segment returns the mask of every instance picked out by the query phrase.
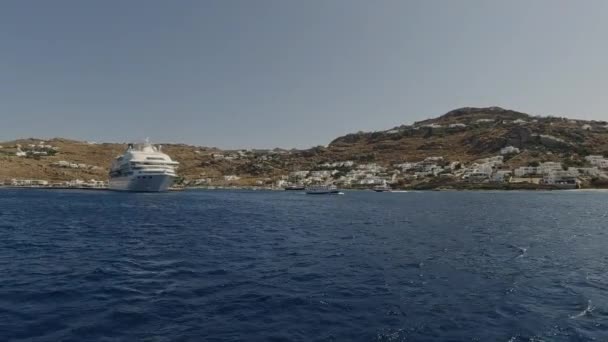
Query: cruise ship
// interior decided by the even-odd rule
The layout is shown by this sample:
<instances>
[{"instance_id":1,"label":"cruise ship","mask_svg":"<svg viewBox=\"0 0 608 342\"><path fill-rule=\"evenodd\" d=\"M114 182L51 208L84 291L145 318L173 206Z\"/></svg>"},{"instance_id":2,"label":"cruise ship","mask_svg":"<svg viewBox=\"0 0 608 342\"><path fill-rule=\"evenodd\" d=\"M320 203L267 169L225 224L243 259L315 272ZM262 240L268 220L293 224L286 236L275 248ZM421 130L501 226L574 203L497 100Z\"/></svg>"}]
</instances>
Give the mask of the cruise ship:
<instances>
[{"instance_id":1,"label":"cruise ship","mask_svg":"<svg viewBox=\"0 0 608 342\"><path fill-rule=\"evenodd\" d=\"M146 143L141 145L136 145L130 144L124 154L116 158L112 163L109 176L109 189L121 191L150 192L158 192L167 191L177 177L176 172L176 168L179 163L174 161L167 155L161 152L161 147L152 146L147 140Z\"/></svg>"}]
</instances>

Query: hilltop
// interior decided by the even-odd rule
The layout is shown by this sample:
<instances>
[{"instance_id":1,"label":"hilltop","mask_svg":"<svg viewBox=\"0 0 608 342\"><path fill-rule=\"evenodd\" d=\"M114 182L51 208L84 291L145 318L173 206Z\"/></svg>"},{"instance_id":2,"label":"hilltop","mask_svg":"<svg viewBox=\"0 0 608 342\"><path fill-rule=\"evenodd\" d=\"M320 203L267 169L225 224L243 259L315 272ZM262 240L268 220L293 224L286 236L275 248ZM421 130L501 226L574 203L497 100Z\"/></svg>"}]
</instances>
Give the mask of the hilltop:
<instances>
[{"instance_id":1,"label":"hilltop","mask_svg":"<svg viewBox=\"0 0 608 342\"><path fill-rule=\"evenodd\" d=\"M504 167L514 168L540 162L552 161L581 166L586 163L584 157L590 155L608 155L608 124L603 121L589 121L555 117L541 117L497 107L477 108L468 107L454 110L435 118L396 127L384 131L355 133L336 138L327 145L303 150L229 150L181 144L163 144L163 150L180 163L179 174L187 181L199 180L202 184L222 184L227 183L247 185L272 184L296 171L334 170L331 179L337 179L359 165L376 164L382 171L375 174L402 183L414 182L403 175L404 169L396 166L404 163L419 162L431 157L464 164L500 154L502 148L509 146L520 152L505 158ZM46 179L50 181L62 181L74 179L105 179L112 159L124 151L126 143L94 143L58 138L45 141L32 138L0 143L0 181L12 179ZM67 165L57 166L60 161Z\"/></svg>"},{"instance_id":2,"label":"hilltop","mask_svg":"<svg viewBox=\"0 0 608 342\"><path fill-rule=\"evenodd\" d=\"M487 108L462 108L451 111L439 117L393 128L389 130L377 132L363 132L339 137L330 143L329 149L339 153L351 153L355 151L359 154L371 154L377 160L395 161L406 157L410 160L420 160L429 155L440 155L464 161L473 160L498 153L504 146L513 146L520 149L541 154L553 153L566 154L603 154L608 152L608 128L605 122L577 120L552 117L534 117L527 114L496 107Z\"/></svg>"}]
</instances>

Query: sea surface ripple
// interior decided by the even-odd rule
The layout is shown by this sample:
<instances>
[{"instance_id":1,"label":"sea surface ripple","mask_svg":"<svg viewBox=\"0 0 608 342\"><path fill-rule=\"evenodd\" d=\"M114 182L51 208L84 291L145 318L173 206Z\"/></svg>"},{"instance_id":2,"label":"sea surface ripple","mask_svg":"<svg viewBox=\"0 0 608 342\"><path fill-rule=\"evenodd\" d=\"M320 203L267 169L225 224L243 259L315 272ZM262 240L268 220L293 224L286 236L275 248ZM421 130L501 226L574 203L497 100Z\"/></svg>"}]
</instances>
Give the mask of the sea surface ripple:
<instances>
[{"instance_id":1,"label":"sea surface ripple","mask_svg":"<svg viewBox=\"0 0 608 342\"><path fill-rule=\"evenodd\" d=\"M190 191L160 194L0 189L0 341L506 341L608 341L608 192L418 192L396 193L348 192L343 196L309 196L293 192L237 191Z\"/></svg>"}]
</instances>

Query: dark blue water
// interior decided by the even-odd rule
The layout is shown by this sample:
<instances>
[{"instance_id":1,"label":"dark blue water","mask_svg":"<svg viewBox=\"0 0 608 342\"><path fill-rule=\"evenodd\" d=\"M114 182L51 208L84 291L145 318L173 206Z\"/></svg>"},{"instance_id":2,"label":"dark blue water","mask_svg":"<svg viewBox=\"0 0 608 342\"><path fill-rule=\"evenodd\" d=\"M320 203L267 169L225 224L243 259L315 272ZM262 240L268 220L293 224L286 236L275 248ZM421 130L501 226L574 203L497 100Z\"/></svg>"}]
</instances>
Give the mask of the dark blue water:
<instances>
[{"instance_id":1,"label":"dark blue water","mask_svg":"<svg viewBox=\"0 0 608 342\"><path fill-rule=\"evenodd\" d=\"M133 194L105 192L0 190L0 341L520 341L608 341L608 192L447 192L393 193L350 192L343 196L310 196L288 192L241 192L201 191L161 194Z\"/></svg>"}]
</instances>

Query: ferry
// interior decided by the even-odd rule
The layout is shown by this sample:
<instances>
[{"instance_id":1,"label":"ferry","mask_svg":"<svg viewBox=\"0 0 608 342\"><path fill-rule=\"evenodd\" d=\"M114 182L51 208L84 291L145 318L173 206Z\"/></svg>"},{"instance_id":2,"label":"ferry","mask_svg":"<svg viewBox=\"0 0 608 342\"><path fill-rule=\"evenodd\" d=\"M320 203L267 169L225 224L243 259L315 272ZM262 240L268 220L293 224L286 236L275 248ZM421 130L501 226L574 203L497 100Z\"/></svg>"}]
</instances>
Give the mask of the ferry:
<instances>
[{"instance_id":1,"label":"ferry","mask_svg":"<svg viewBox=\"0 0 608 342\"><path fill-rule=\"evenodd\" d=\"M342 194L337 188L335 185L312 185L305 188L306 194Z\"/></svg>"},{"instance_id":2,"label":"ferry","mask_svg":"<svg viewBox=\"0 0 608 342\"><path fill-rule=\"evenodd\" d=\"M378 185L373 188L373 191L378 192L390 192L392 191L391 187L386 184L382 184L384 185Z\"/></svg>"},{"instance_id":3,"label":"ferry","mask_svg":"<svg viewBox=\"0 0 608 342\"><path fill-rule=\"evenodd\" d=\"M161 152L161 146L153 146L146 139L146 143L139 145L129 144L127 149L124 154L116 158L112 163L109 175L109 190L143 192L161 192L169 190L174 181L177 176L176 169L179 163L174 161L166 154Z\"/></svg>"}]
</instances>

